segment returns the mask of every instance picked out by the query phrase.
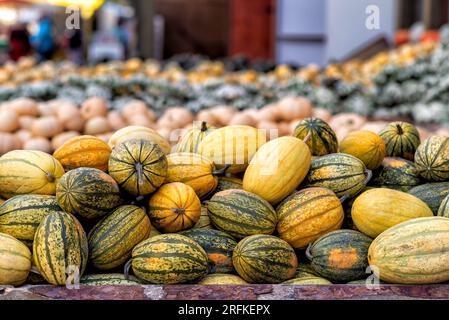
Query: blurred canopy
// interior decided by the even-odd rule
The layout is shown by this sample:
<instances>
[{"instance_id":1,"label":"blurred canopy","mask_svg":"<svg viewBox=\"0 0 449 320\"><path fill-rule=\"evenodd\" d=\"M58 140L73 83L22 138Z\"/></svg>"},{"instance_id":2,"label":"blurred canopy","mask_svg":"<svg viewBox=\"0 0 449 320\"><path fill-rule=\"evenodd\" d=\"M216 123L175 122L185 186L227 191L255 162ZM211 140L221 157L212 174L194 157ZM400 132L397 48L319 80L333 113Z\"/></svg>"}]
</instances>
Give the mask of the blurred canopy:
<instances>
[{"instance_id":1,"label":"blurred canopy","mask_svg":"<svg viewBox=\"0 0 449 320\"><path fill-rule=\"evenodd\" d=\"M45 4L50 5L54 5L66 7L71 7L80 9L82 14L84 18L90 18L93 14L104 2L104 0L31 0L31 2Z\"/></svg>"}]
</instances>

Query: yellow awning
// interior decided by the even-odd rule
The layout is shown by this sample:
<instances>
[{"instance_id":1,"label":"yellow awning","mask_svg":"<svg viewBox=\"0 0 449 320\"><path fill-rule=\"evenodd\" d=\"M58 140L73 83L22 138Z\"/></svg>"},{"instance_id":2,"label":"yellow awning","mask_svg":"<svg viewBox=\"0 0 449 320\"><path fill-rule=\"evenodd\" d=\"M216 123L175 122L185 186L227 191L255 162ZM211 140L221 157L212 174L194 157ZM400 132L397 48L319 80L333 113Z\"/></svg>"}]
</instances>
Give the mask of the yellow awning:
<instances>
[{"instance_id":1,"label":"yellow awning","mask_svg":"<svg viewBox=\"0 0 449 320\"><path fill-rule=\"evenodd\" d=\"M84 18L90 18L93 14L104 2L104 0L33 0L33 2L51 5L76 8L80 10Z\"/></svg>"}]
</instances>

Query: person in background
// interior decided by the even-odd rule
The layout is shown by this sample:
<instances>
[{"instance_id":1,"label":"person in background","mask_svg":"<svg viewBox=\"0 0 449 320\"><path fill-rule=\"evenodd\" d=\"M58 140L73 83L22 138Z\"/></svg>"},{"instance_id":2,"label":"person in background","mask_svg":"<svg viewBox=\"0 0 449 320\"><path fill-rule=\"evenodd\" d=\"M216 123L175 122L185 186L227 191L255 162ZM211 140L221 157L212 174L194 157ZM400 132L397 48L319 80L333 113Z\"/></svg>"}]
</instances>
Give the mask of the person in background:
<instances>
[{"instance_id":1,"label":"person in background","mask_svg":"<svg viewBox=\"0 0 449 320\"><path fill-rule=\"evenodd\" d=\"M24 24L21 24L11 28L9 35L9 58L14 61L18 61L21 57L29 55L31 53L30 36Z\"/></svg>"},{"instance_id":2,"label":"person in background","mask_svg":"<svg viewBox=\"0 0 449 320\"><path fill-rule=\"evenodd\" d=\"M37 33L32 36L32 43L35 49L39 56L39 61L43 61L51 59L56 49L54 36L53 33L53 24L52 20L48 17L45 16L40 19Z\"/></svg>"},{"instance_id":3,"label":"person in background","mask_svg":"<svg viewBox=\"0 0 449 320\"><path fill-rule=\"evenodd\" d=\"M114 33L117 38L122 45L124 54L124 59L128 59L129 49L129 42L128 31L126 27L127 20L125 18L121 17L120 17L117 24L116 29L115 27Z\"/></svg>"},{"instance_id":4,"label":"person in background","mask_svg":"<svg viewBox=\"0 0 449 320\"><path fill-rule=\"evenodd\" d=\"M69 59L74 63L79 65L82 64L83 60L83 52L82 31L79 29L75 29L70 31L67 41L68 53Z\"/></svg>"}]
</instances>

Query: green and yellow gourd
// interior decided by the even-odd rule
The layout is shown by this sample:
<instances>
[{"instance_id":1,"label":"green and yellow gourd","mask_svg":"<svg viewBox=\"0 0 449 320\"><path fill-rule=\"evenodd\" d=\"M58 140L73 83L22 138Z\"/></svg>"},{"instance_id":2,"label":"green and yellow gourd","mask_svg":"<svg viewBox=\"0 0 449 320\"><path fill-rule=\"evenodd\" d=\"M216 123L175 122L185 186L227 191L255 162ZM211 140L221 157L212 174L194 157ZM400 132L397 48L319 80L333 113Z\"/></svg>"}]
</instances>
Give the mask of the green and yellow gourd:
<instances>
[{"instance_id":1,"label":"green and yellow gourd","mask_svg":"<svg viewBox=\"0 0 449 320\"><path fill-rule=\"evenodd\" d=\"M312 276L305 276L297 278L294 278L284 282L280 284L284 285L332 285L332 282L324 278L316 276L310 275Z\"/></svg>"},{"instance_id":2,"label":"green and yellow gourd","mask_svg":"<svg viewBox=\"0 0 449 320\"><path fill-rule=\"evenodd\" d=\"M229 274L225 274L213 273L215 274L210 274L203 278L198 284L201 285L248 285L248 284L245 280L240 277L236 275Z\"/></svg>"},{"instance_id":3,"label":"green and yellow gourd","mask_svg":"<svg viewBox=\"0 0 449 320\"><path fill-rule=\"evenodd\" d=\"M139 285L142 283L135 277L130 275L129 274L127 278L124 274L114 273L110 273L106 274L91 274L85 275L80 278L80 285L97 286L106 286L127 285Z\"/></svg>"},{"instance_id":4,"label":"green and yellow gourd","mask_svg":"<svg viewBox=\"0 0 449 320\"><path fill-rule=\"evenodd\" d=\"M295 278L298 278L308 276L318 276L318 275L315 270L314 270L310 264L302 263L298 263L298 266L295 274Z\"/></svg>"},{"instance_id":5,"label":"green and yellow gourd","mask_svg":"<svg viewBox=\"0 0 449 320\"><path fill-rule=\"evenodd\" d=\"M54 195L57 183L64 173L63 167L55 158L48 154L40 151L20 150L16 150L7 153L0 157L0 195L7 199L16 195L31 194Z\"/></svg>"},{"instance_id":6,"label":"green and yellow gourd","mask_svg":"<svg viewBox=\"0 0 449 320\"><path fill-rule=\"evenodd\" d=\"M437 183L431 183L420 185L411 189L408 193L420 199L426 203L430 208L435 215L436 215L441 204L443 200L449 193L449 182L441 182Z\"/></svg>"},{"instance_id":7,"label":"green and yellow gourd","mask_svg":"<svg viewBox=\"0 0 449 320\"><path fill-rule=\"evenodd\" d=\"M36 230L43 218L50 213L62 211L58 204L55 196L39 195L20 195L9 199L4 204L0 206L0 232L8 234L19 240L24 241L28 243L33 241Z\"/></svg>"},{"instance_id":8,"label":"green and yellow gourd","mask_svg":"<svg viewBox=\"0 0 449 320\"><path fill-rule=\"evenodd\" d=\"M89 219L97 218L105 215L117 207L122 203L119 186L112 177L100 170L92 168L79 168L67 172L60 180L56 189L56 196L59 206L66 212Z\"/></svg>"},{"instance_id":9,"label":"green and yellow gourd","mask_svg":"<svg viewBox=\"0 0 449 320\"><path fill-rule=\"evenodd\" d=\"M368 257L370 265L378 267L378 274L381 280L391 283L400 284L431 284L444 282L449 280L449 248L447 244L449 243L449 219L442 217L430 217L426 218L419 218L406 221L395 226L382 233L374 240L369 249Z\"/></svg>"},{"instance_id":10,"label":"green and yellow gourd","mask_svg":"<svg viewBox=\"0 0 449 320\"><path fill-rule=\"evenodd\" d=\"M210 273L232 273L234 269L232 262L232 257L233 251L237 243L231 236L222 231L210 229L192 229L182 232L181 234L186 236L197 242L205 251L208 255L210 266Z\"/></svg>"},{"instance_id":11,"label":"green and yellow gourd","mask_svg":"<svg viewBox=\"0 0 449 320\"><path fill-rule=\"evenodd\" d=\"M71 281L75 281L77 276L82 276L86 266L88 257L88 242L84 231L81 225L76 218L69 214L64 212L55 212L47 215L42 221L37 229L34 240L33 247L33 261L40 274L51 284L56 285L65 285Z\"/></svg>"},{"instance_id":12,"label":"green and yellow gourd","mask_svg":"<svg viewBox=\"0 0 449 320\"><path fill-rule=\"evenodd\" d=\"M207 203L207 207L211 221L216 228L225 232L238 239L255 234L272 234L275 229L277 221L276 212L268 202L260 197L247 191L236 189L230 189L215 194Z\"/></svg>"},{"instance_id":13,"label":"green and yellow gourd","mask_svg":"<svg viewBox=\"0 0 449 320\"><path fill-rule=\"evenodd\" d=\"M353 230L338 230L325 234L308 247L306 254L311 263L312 268L321 276L334 282L345 282L362 279L366 276L366 269L368 266L368 250L371 243L372 239L361 233Z\"/></svg>"},{"instance_id":14,"label":"green and yellow gourd","mask_svg":"<svg viewBox=\"0 0 449 320\"><path fill-rule=\"evenodd\" d=\"M109 146L113 149L122 143L129 140L144 140L158 145L165 154L169 154L171 151L171 147L169 141L168 141L156 131L150 128L142 126L128 126L117 131L111 136L108 142Z\"/></svg>"},{"instance_id":15,"label":"green and yellow gourd","mask_svg":"<svg viewBox=\"0 0 449 320\"><path fill-rule=\"evenodd\" d=\"M21 285L26 281L31 269L31 258L32 258L30 250L21 242L8 234L0 233L0 285Z\"/></svg>"},{"instance_id":16,"label":"green and yellow gourd","mask_svg":"<svg viewBox=\"0 0 449 320\"><path fill-rule=\"evenodd\" d=\"M420 184L421 180L417 170L416 166L413 162L400 158L385 158L380 168L374 172L374 176L371 181L371 185L393 189L402 191L406 192L416 186Z\"/></svg>"},{"instance_id":17,"label":"green and yellow gourd","mask_svg":"<svg viewBox=\"0 0 449 320\"><path fill-rule=\"evenodd\" d=\"M128 140L116 146L113 150L109 160L109 174L116 180L120 187L128 193L135 196L145 196L155 191L159 186L163 184L167 174L167 160L165 155L158 145L146 140Z\"/></svg>"},{"instance_id":18,"label":"green and yellow gourd","mask_svg":"<svg viewBox=\"0 0 449 320\"><path fill-rule=\"evenodd\" d=\"M150 238L140 243L133 249L132 256L132 269L135 275L140 279L147 282L155 284L167 284L196 283L208 274L208 256L202 247L197 243L191 239L185 236L177 234L165 234Z\"/></svg>"},{"instance_id":19,"label":"green and yellow gourd","mask_svg":"<svg viewBox=\"0 0 449 320\"><path fill-rule=\"evenodd\" d=\"M440 136L431 136L422 143L417 149L415 155L415 163L419 174L425 179L429 181L444 181L449 179L449 138Z\"/></svg>"},{"instance_id":20,"label":"green and yellow gourd","mask_svg":"<svg viewBox=\"0 0 449 320\"><path fill-rule=\"evenodd\" d=\"M200 122L195 122L192 128L188 129L181 137L177 145L176 152L180 152L197 153L198 151L198 147L202 140L208 135L215 130L215 127L208 124L204 121Z\"/></svg>"},{"instance_id":21,"label":"green and yellow gourd","mask_svg":"<svg viewBox=\"0 0 449 320\"><path fill-rule=\"evenodd\" d=\"M320 187L330 189L339 197L347 196L352 197L356 195L364 188L371 178L372 172L366 168L363 162L355 157L347 154L337 153L316 158L312 160L310 169L304 181L303 186L306 187Z\"/></svg>"},{"instance_id":22,"label":"green and yellow gourd","mask_svg":"<svg viewBox=\"0 0 449 320\"><path fill-rule=\"evenodd\" d=\"M416 218L433 216L432 210L422 201L418 198L409 194L400 191L384 188L376 188L367 191L357 197L352 207L351 213L352 219L357 229L369 237L374 238L386 230L402 222Z\"/></svg>"},{"instance_id":23,"label":"green and yellow gourd","mask_svg":"<svg viewBox=\"0 0 449 320\"><path fill-rule=\"evenodd\" d=\"M305 142L309 148L313 156L322 156L324 155L338 152L338 141L335 133L331 127L324 121L318 118L306 118L299 123L295 129L293 136L301 140L305 140L307 138Z\"/></svg>"},{"instance_id":24,"label":"green and yellow gourd","mask_svg":"<svg viewBox=\"0 0 449 320\"><path fill-rule=\"evenodd\" d=\"M440 216L449 218L449 195L445 197L441 203L439 208L438 211L437 215Z\"/></svg>"},{"instance_id":25,"label":"green and yellow gourd","mask_svg":"<svg viewBox=\"0 0 449 320\"><path fill-rule=\"evenodd\" d=\"M416 150L420 144L420 136L418 130L412 124L405 122L392 122L385 127L379 134L385 142L386 148L386 155L389 157L398 157L413 161Z\"/></svg>"},{"instance_id":26,"label":"green and yellow gourd","mask_svg":"<svg viewBox=\"0 0 449 320\"><path fill-rule=\"evenodd\" d=\"M218 177L218 183L216 189L215 188L215 193L226 190L233 189L243 189L243 180L235 177L229 177L223 176L225 177Z\"/></svg>"},{"instance_id":27,"label":"green and yellow gourd","mask_svg":"<svg viewBox=\"0 0 449 320\"><path fill-rule=\"evenodd\" d=\"M199 220L197 222L192 228L193 229L213 229L213 227L209 217L209 213L208 212L207 207L202 205L201 207L201 211Z\"/></svg>"},{"instance_id":28,"label":"green and yellow gourd","mask_svg":"<svg viewBox=\"0 0 449 320\"><path fill-rule=\"evenodd\" d=\"M119 266L126 262L131 256L132 249L140 242L148 238L151 228L150 221L144 210L136 206L126 205L118 208L95 225L88 235L89 251L89 262L96 268L102 270L108 270Z\"/></svg>"},{"instance_id":29,"label":"green and yellow gourd","mask_svg":"<svg viewBox=\"0 0 449 320\"><path fill-rule=\"evenodd\" d=\"M293 249L288 243L276 237L269 235L254 235L245 238L238 243L234 251L232 260L235 268L239 275L246 281L250 283L280 283L288 280L294 277L298 263L296 255Z\"/></svg>"}]
</instances>

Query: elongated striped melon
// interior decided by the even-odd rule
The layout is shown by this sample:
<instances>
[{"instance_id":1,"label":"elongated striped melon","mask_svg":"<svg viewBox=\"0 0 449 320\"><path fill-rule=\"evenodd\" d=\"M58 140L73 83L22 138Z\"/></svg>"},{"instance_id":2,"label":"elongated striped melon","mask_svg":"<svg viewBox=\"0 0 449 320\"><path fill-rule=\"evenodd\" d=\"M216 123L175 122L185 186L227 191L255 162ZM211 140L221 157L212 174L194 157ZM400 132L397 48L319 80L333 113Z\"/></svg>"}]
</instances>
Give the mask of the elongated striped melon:
<instances>
[{"instance_id":1,"label":"elongated striped melon","mask_svg":"<svg viewBox=\"0 0 449 320\"><path fill-rule=\"evenodd\" d=\"M277 220L276 213L269 203L260 197L247 191L236 189L230 189L215 194L207 204L209 216L214 226L236 238L240 239L250 235L259 234L272 234L275 229Z\"/></svg>"},{"instance_id":2,"label":"elongated striped melon","mask_svg":"<svg viewBox=\"0 0 449 320\"><path fill-rule=\"evenodd\" d=\"M58 205L55 196L39 195L20 195L9 199L4 204L0 206L0 232L8 234L22 241L33 241L36 230L43 218L50 213L62 211L62 210Z\"/></svg>"},{"instance_id":3,"label":"elongated striped melon","mask_svg":"<svg viewBox=\"0 0 449 320\"><path fill-rule=\"evenodd\" d=\"M11 236L0 232L0 285L20 285L25 282L31 269L31 252L23 243Z\"/></svg>"},{"instance_id":4,"label":"elongated striped melon","mask_svg":"<svg viewBox=\"0 0 449 320\"><path fill-rule=\"evenodd\" d=\"M294 277L298 263L296 255L293 249L284 241L276 237L269 235L254 235L245 238L239 242L234 251L232 260L235 268L239 275L246 281L250 283L280 283Z\"/></svg>"},{"instance_id":5,"label":"elongated striped melon","mask_svg":"<svg viewBox=\"0 0 449 320\"><path fill-rule=\"evenodd\" d=\"M208 272L208 258L206 253L202 247L196 242L185 236L177 234L165 234L150 238L140 243L133 249L132 256L132 268L135 275L140 279L150 283L162 284L195 283L202 279Z\"/></svg>"},{"instance_id":6,"label":"elongated striped melon","mask_svg":"<svg viewBox=\"0 0 449 320\"><path fill-rule=\"evenodd\" d=\"M118 208L95 225L88 235L89 251L89 260L95 268L102 270L108 270L119 266L126 262L131 256L132 249L139 243L148 237L151 229L150 221L144 210L136 206L126 205Z\"/></svg>"},{"instance_id":7,"label":"elongated striped melon","mask_svg":"<svg viewBox=\"0 0 449 320\"><path fill-rule=\"evenodd\" d=\"M215 193L225 190L232 189L243 189L243 180L235 177L229 177L223 176L225 177L219 177L217 186L215 190Z\"/></svg>"},{"instance_id":8,"label":"elongated striped melon","mask_svg":"<svg viewBox=\"0 0 449 320\"><path fill-rule=\"evenodd\" d=\"M415 163L419 174L425 179L429 181L444 181L449 179L449 138L440 136L431 136L422 143L417 149L415 155Z\"/></svg>"},{"instance_id":9,"label":"elongated striped melon","mask_svg":"<svg viewBox=\"0 0 449 320\"><path fill-rule=\"evenodd\" d=\"M56 185L64 172L62 165L53 157L45 152L25 150L16 150L7 153L0 158L0 195L6 198L11 198L12 196L24 194L32 194L55 195Z\"/></svg>"},{"instance_id":10,"label":"elongated striped melon","mask_svg":"<svg viewBox=\"0 0 449 320\"><path fill-rule=\"evenodd\" d=\"M209 217L209 214L206 206L201 206L201 210L200 217L196 224L191 228L193 229L213 229L213 227Z\"/></svg>"},{"instance_id":11,"label":"elongated striped melon","mask_svg":"<svg viewBox=\"0 0 449 320\"><path fill-rule=\"evenodd\" d=\"M201 280L198 284L203 285L247 285L248 283L240 277L236 275L228 274L222 274L216 273L214 274L210 274Z\"/></svg>"},{"instance_id":12,"label":"elongated striped melon","mask_svg":"<svg viewBox=\"0 0 449 320\"><path fill-rule=\"evenodd\" d=\"M283 282L282 285L332 285L332 283L328 280L324 278L316 276L303 276L305 277L296 278Z\"/></svg>"},{"instance_id":13,"label":"elongated striped melon","mask_svg":"<svg viewBox=\"0 0 449 320\"><path fill-rule=\"evenodd\" d=\"M416 197L417 197L423 201L431 208L432 212L436 215L441 203L446 196L449 195L449 182L440 182L438 183L431 183L420 185L411 189L408 193Z\"/></svg>"},{"instance_id":14,"label":"elongated striped melon","mask_svg":"<svg viewBox=\"0 0 449 320\"><path fill-rule=\"evenodd\" d=\"M371 185L389 188L398 190L406 192L421 183L421 180L417 170L416 165L412 162L404 159L398 158L388 158L388 157L384 159L380 168L374 172L374 176L371 181Z\"/></svg>"},{"instance_id":15,"label":"elongated striped melon","mask_svg":"<svg viewBox=\"0 0 449 320\"><path fill-rule=\"evenodd\" d=\"M142 283L135 277L130 275L126 278L124 274L114 273L109 273L107 274L95 274L83 275L80 279L80 284L84 285L93 286L106 286L127 285L138 285Z\"/></svg>"},{"instance_id":16,"label":"elongated striped melon","mask_svg":"<svg viewBox=\"0 0 449 320\"><path fill-rule=\"evenodd\" d=\"M112 149L122 143L126 141L135 139L140 140L145 140L157 144L165 154L169 154L171 150L171 147L169 142L157 132L153 129L141 126L128 126L117 131L112 135L108 143Z\"/></svg>"},{"instance_id":17,"label":"elongated striped melon","mask_svg":"<svg viewBox=\"0 0 449 320\"><path fill-rule=\"evenodd\" d=\"M215 130L215 127L208 124L204 121L200 122L195 122L192 128L186 131L181 137L177 145L176 152L182 152L197 153L199 145L204 138L209 134Z\"/></svg>"},{"instance_id":18,"label":"elongated striped melon","mask_svg":"<svg viewBox=\"0 0 449 320\"><path fill-rule=\"evenodd\" d=\"M449 218L449 195L445 197L441 203L439 208L438 211L437 215L440 216Z\"/></svg>"},{"instance_id":19,"label":"elongated striped melon","mask_svg":"<svg viewBox=\"0 0 449 320\"><path fill-rule=\"evenodd\" d=\"M64 212L57 212L49 214L43 219L36 232L33 245L33 260L35 265L40 273L50 284L57 285L65 285L69 283L76 283L77 277L81 277L86 267L88 255L88 242L84 231L81 225L76 218L69 214Z\"/></svg>"}]
</instances>

